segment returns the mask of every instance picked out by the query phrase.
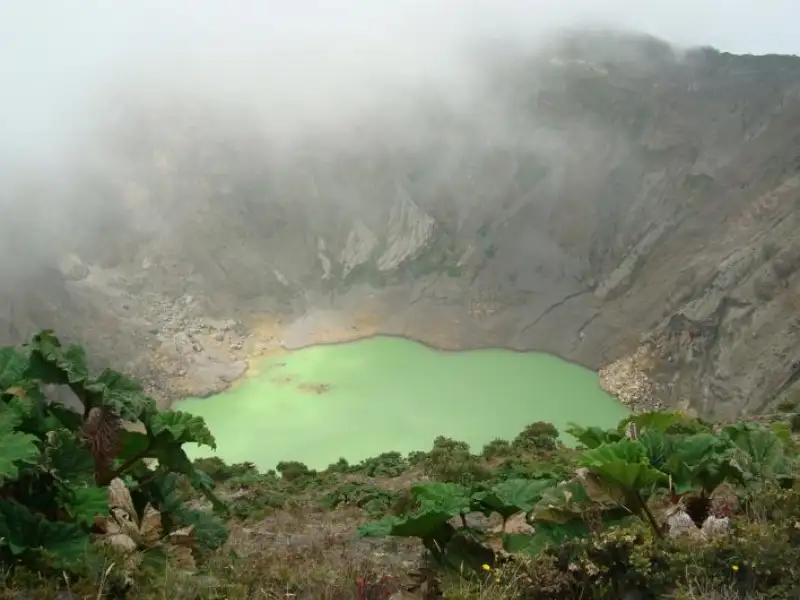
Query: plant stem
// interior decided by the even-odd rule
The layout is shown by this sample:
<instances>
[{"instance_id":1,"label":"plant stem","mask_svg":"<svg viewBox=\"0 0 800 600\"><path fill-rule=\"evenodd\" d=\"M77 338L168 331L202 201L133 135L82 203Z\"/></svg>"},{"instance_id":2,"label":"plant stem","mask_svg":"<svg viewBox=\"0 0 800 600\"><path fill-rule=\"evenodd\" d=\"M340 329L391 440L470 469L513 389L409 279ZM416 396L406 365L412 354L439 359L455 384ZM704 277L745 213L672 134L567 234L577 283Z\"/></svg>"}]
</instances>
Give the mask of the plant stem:
<instances>
[{"instance_id":1,"label":"plant stem","mask_svg":"<svg viewBox=\"0 0 800 600\"><path fill-rule=\"evenodd\" d=\"M644 514L649 525L658 539L663 539L663 534L657 522L639 493L640 492L634 492L634 497L639 507L640 512Z\"/></svg>"},{"instance_id":2,"label":"plant stem","mask_svg":"<svg viewBox=\"0 0 800 600\"><path fill-rule=\"evenodd\" d=\"M148 454L152 447L150 442L146 447L125 461L120 467L109 474L104 478L96 483L101 486L107 485L114 479L123 474L137 462L142 459Z\"/></svg>"}]
</instances>

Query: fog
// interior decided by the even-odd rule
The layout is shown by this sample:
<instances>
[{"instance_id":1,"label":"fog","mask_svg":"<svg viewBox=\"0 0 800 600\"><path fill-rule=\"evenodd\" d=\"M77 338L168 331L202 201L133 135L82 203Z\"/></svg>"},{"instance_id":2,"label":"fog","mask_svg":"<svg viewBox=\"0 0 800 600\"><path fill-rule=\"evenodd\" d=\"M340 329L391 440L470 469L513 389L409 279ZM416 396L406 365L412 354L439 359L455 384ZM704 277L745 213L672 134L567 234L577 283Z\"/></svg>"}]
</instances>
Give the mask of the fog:
<instances>
[{"instance_id":1,"label":"fog","mask_svg":"<svg viewBox=\"0 0 800 600\"><path fill-rule=\"evenodd\" d=\"M193 127L209 127L208 138L241 140L252 136L247 172L252 176L262 155L279 162L310 139L338 139L334 153L370 138L356 123L382 123L400 146L425 133L416 113L419 96L484 129L464 139L503 139L519 125L486 99L492 85L475 66L489 49L534 51L566 27L610 27L652 34L681 46L708 44L739 52L792 52L796 43L788 0L734 5L717 1L574 0L570 2L491 0L395 0L385 3L305 1L290 5L276 2L193 0L106 2L88 0L57 2L0 2L0 80L2 84L0 115L0 205L4 217L0 230L6 246L0 266L7 286L32 267L48 266L77 237L112 231L125 220L117 193L119 180L135 180L142 161ZM178 227L182 219L142 211L139 224L146 229L149 221L161 219L165 227ZM542 131L535 142L557 158L559 145ZM445 170L446 156L434 167ZM86 226L76 227L75 213ZM178 212L189 207L185 198Z\"/></svg>"},{"instance_id":2,"label":"fog","mask_svg":"<svg viewBox=\"0 0 800 600\"><path fill-rule=\"evenodd\" d=\"M75 119L78 112L109 86L140 80L142 87L170 86L227 99L281 107L279 120L308 121L334 117L341 111L355 111L381 93L381 88L427 82L444 86L464 68L464 46L480 37L534 44L550 33L567 26L600 25L643 31L683 45L711 44L733 52L797 52L789 1L776 0L738 5L711 0L696 2L609 0L538 1L486 0L398 0L384 3L308 0L290 6L278 2L184 0L111 3L89 0L78 2L6 2L0 6L0 71L3 83L3 109L0 115L3 154L57 158L87 127Z\"/></svg>"}]
</instances>

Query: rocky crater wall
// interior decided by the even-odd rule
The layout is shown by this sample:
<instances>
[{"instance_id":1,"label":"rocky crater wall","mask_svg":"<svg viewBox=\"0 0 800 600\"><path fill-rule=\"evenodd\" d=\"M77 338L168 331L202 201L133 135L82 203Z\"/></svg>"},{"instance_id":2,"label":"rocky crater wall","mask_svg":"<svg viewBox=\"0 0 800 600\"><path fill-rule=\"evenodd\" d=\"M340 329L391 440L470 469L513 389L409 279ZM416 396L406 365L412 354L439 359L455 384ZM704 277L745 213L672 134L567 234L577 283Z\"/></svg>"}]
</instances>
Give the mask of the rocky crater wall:
<instances>
[{"instance_id":1,"label":"rocky crater wall","mask_svg":"<svg viewBox=\"0 0 800 600\"><path fill-rule=\"evenodd\" d=\"M275 349L381 333L405 335L445 348L496 346L548 351L601 371L604 386L632 404L690 405L712 418L766 410L798 391L800 353L800 58L735 56L704 49L681 55L652 41L636 38L608 43L599 54L589 40L488 66L472 111L452 110L423 98L413 111L368 115L347 134L320 135L290 153L276 151L247 119L222 125L207 106L131 102L113 130L97 142L106 157L103 167L89 168L58 194L116 199L108 210L81 227L102 234L72 237L43 261L46 266L5 291L0 321L6 341L18 341L37 327L50 326L87 345L99 362L114 361L139 375L162 400L217 390L245 372L247 357Z\"/></svg>"}]
</instances>

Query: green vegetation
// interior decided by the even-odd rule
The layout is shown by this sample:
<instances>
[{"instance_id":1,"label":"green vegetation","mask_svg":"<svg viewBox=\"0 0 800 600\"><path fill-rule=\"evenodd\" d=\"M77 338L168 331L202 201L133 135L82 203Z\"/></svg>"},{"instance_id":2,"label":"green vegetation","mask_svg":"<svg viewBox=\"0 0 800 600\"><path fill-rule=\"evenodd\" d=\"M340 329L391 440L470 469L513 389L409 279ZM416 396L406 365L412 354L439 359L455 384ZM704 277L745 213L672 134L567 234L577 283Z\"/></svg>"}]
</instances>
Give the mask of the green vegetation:
<instances>
[{"instance_id":1,"label":"green vegetation","mask_svg":"<svg viewBox=\"0 0 800 600\"><path fill-rule=\"evenodd\" d=\"M472 485L429 483L417 485L411 490L419 509L401 517L391 516L361 528L362 535L417 536L439 561L446 561L446 547L456 533L447 521L471 512L499 513L504 524L517 513L525 513L525 519L536 531L529 535L502 535L502 544L507 551L539 551L549 543L587 534L586 512L593 511L601 530L628 517L636 517L649 526L655 539L664 537L664 524L657 521L648 502L659 491L670 493L677 504L685 495L686 508L700 527L709 515L712 493L725 482L752 490L792 484L792 462L787 453L788 430L783 426L771 429L748 423L737 423L712 434L709 426L688 419L679 413L645 413L624 420L617 430L573 427L568 431L587 447L575 457L576 477L558 484L557 478L508 479L490 486L479 483ZM537 424L528 427L520 437L529 443L520 447L524 450L551 449L541 442L555 439L545 428ZM468 479L474 479L475 469L463 457L466 449L452 442L447 448ZM460 530L462 535L474 536L475 532L466 527ZM626 429L637 432L626 437ZM542 430L540 435L525 434Z\"/></svg>"},{"instance_id":2,"label":"green vegetation","mask_svg":"<svg viewBox=\"0 0 800 600\"><path fill-rule=\"evenodd\" d=\"M148 555L182 554L181 565L193 567L192 550L197 543L199 551L220 546L227 538L223 524L208 513L190 508L183 500L187 484L205 496L219 511L225 507L213 492L213 480L192 465L181 447L187 441L213 446L215 441L201 419L179 411L157 412L155 403L136 383L120 373L106 369L96 376L90 375L83 349L74 345L64 348L52 332L42 331L25 346L0 348L0 564L10 568L21 564L45 572L64 572L87 576L103 565L92 541L129 551L146 550ZM79 411L48 399L45 386L67 386L82 406ZM171 546L189 549L189 553L170 550Z\"/></svg>"},{"instance_id":3,"label":"green vegetation","mask_svg":"<svg viewBox=\"0 0 800 600\"><path fill-rule=\"evenodd\" d=\"M178 411L160 412L137 384L114 370L90 375L82 348L62 345L50 332L41 332L23 347L0 348L0 565L6 589L0 596L49 598L66 589L76 598L189 599L255 598L346 599L386 598L400 589L411 590L405 598L461 600L619 598L634 592L641 598L789 598L800 584L800 487L797 483L797 451L788 413L768 424L750 421L714 425L676 412L642 413L627 418L611 429L572 426L566 431L580 442L578 449L561 445L558 431L549 423L530 423L512 440L493 440L476 454L463 442L439 436L429 452L388 452L354 465L341 458L320 472L290 460L263 474L250 463L230 465L215 457L189 461L181 446L190 442L215 445L203 420ZM49 399L50 386L67 386L77 398L78 411Z\"/></svg>"}]
</instances>

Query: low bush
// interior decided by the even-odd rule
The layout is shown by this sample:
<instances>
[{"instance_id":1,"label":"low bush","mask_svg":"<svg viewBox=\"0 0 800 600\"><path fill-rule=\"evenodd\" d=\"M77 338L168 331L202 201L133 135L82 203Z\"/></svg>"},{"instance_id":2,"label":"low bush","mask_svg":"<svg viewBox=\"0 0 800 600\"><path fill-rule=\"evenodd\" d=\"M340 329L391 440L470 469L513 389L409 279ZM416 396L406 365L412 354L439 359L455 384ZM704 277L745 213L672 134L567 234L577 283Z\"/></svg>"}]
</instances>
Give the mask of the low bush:
<instances>
[{"instance_id":1,"label":"low bush","mask_svg":"<svg viewBox=\"0 0 800 600\"><path fill-rule=\"evenodd\" d=\"M138 384L119 372L107 369L95 376L90 374L83 349L76 345L65 346L49 331L42 331L24 346L0 348L0 566L9 571L24 567L46 572L86 575L102 566L102 548L120 550L133 560L141 549L150 557L172 557L176 568L193 568L199 551L221 546L227 534L220 520L187 504L190 488L201 493L219 513L226 508L213 492L214 480L191 463L182 447L186 442L214 446L214 439L201 419L180 411L157 411L155 401L146 395ZM54 386L69 388L80 408L75 410L47 396Z\"/></svg>"}]
</instances>

